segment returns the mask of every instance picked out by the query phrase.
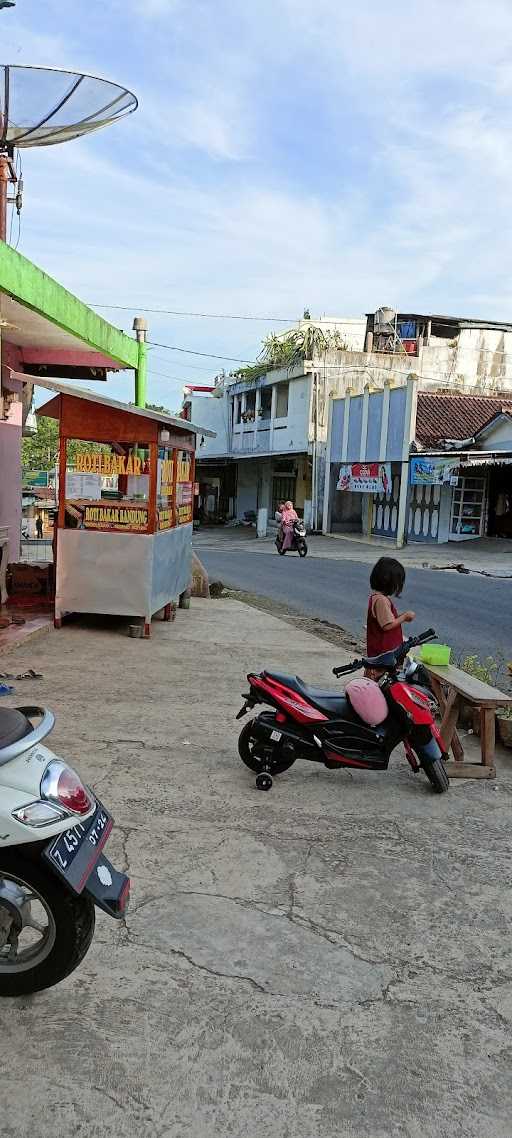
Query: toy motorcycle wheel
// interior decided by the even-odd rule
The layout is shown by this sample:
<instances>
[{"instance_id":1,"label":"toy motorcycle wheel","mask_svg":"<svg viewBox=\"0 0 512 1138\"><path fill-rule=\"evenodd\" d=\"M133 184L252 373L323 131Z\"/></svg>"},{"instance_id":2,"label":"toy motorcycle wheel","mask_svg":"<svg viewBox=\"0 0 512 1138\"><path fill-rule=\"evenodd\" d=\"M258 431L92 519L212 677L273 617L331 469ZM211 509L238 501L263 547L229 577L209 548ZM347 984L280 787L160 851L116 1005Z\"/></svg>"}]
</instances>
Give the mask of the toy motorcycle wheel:
<instances>
[{"instance_id":1,"label":"toy motorcycle wheel","mask_svg":"<svg viewBox=\"0 0 512 1138\"><path fill-rule=\"evenodd\" d=\"M239 737L238 748L240 757L246 766L258 775L265 773L262 768L266 767L271 776L282 773L291 767L295 761L295 756L284 753L282 743L266 743L256 738L253 732L255 720L251 720L244 727Z\"/></svg>"},{"instance_id":2,"label":"toy motorcycle wheel","mask_svg":"<svg viewBox=\"0 0 512 1138\"><path fill-rule=\"evenodd\" d=\"M272 777L267 773L259 773L256 779L256 786L258 790L264 791L268 791L272 788L273 782Z\"/></svg>"},{"instance_id":3,"label":"toy motorcycle wheel","mask_svg":"<svg viewBox=\"0 0 512 1138\"><path fill-rule=\"evenodd\" d=\"M449 788L449 779L442 758L432 762L421 760L421 766L435 793L440 794L445 793Z\"/></svg>"}]
</instances>

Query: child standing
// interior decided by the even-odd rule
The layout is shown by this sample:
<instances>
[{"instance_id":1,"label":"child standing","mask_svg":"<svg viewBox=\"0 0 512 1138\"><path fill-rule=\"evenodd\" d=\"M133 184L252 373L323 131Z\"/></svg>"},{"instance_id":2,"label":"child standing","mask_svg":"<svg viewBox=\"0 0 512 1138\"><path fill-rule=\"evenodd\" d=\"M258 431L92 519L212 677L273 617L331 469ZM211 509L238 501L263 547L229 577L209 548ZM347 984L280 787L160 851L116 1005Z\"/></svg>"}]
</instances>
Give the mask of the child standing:
<instances>
[{"instance_id":1,"label":"child standing","mask_svg":"<svg viewBox=\"0 0 512 1138\"><path fill-rule=\"evenodd\" d=\"M403 624L413 621L416 614L409 610L399 614L391 598L400 596L405 582L405 570L402 564L394 558L383 557L375 564L370 577L371 594L368 603L367 626L367 657L374 657L398 647L403 643Z\"/></svg>"}]
</instances>

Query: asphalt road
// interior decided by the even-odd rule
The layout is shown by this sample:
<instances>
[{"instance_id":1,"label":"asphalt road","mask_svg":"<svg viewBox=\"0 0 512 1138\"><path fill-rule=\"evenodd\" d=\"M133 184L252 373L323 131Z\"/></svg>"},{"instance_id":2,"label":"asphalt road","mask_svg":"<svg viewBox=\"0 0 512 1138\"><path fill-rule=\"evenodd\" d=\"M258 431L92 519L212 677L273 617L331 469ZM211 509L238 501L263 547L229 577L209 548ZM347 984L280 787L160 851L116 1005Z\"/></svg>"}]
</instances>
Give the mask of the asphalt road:
<instances>
[{"instance_id":1,"label":"asphalt road","mask_svg":"<svg viewBox=\"0 0 512 1138\"><path fill-rule=\"evenodd\" d=\"M273 552L256 554L242 550L219 552L198 545L197 551L210 576L233 588L239 588L288 604L302 614L330 621L361 637L367 610L369 565L353 561L308 557L303 561L295 554L281 558ZM456 656L474 652L481 656L503 654L507 660L512 660L512 580L502 581L444 572L414 569L408 570L405 590L399 602L401 612L408 607L416 612L417 620L408 627L413 635L433 625L442 641L451 645Z\"/></svg>"}]
</instances>

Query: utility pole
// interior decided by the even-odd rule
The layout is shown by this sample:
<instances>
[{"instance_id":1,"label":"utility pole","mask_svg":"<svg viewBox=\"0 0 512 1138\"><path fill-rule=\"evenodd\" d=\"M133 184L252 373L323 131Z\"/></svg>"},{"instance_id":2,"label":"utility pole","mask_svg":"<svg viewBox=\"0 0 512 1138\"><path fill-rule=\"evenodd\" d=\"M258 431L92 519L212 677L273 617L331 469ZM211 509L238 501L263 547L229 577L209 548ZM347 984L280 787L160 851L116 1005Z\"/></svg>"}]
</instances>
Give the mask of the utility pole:
<instances>
[{"instance_id":1,"label":"utility pole","mask_svg":"<svg viewBox=\"0 0 512 1138\"><path fill-rule=\"evenodd\" d=\"M146 403L147 373L147 341L148 324L144 317L134 317L133 326L138 344L138 364L135 379L135 406L145 409Z\"/></svg>"}]
</instances>

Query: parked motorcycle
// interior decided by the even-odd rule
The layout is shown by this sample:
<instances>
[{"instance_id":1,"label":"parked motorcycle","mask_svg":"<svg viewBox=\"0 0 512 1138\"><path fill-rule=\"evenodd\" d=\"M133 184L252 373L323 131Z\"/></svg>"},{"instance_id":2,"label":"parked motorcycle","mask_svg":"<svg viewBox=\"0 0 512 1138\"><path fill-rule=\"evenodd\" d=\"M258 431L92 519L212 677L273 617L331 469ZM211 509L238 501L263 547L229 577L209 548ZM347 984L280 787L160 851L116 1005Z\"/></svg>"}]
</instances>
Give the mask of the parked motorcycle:
<instances>
[{"instance_id":1,"label":"parked motorcycle","mask_svg":"<svg viewBox=\"0 0 512 1138\"><path fill-rule=\"evenodd\" d=\"M284 536L282 532L279 532L275 543L280 555L284 555L287 552L297 551L300 557L306 557L308 550L306 539L306 527L301 519L297 519L293 524L292 544L287 551L284 547Z\"/></svg>"},{"instance_id":2,"label":"parked motorcycle","mask_svg":"<svg viewBox=\"0 0 512 1138\"><path fill-rule=\"evenodd\" d=\"M241 718L258 704L269 704L273 710L262 712L243 727L239 740L239 754L246 766L256 773L256 787L266 791L271 789L274 776L290 768L298 758L322 763L331 771L342 767L381 771L387 769L392 751L403 742L407 759L414 773L422 769L436 793L444 793L450 786L444 763L447 757L444 744L434 719L436 704L431 692L414 684L415 666L409 662L403 670L406 657L411 648L436 638L431 628L419 636L408 639L397 649L373 658L364 658L332 670L337 677L366 667L383 672L378 684L371 680L353 680L343 692L308 687L300 678L266 671L248 675L250 690L237 717Z\"/></svg>"},{"instance_id":3,"label":"parked motorcycle","mask_svg":"<svg viewBox=\"0 0 512 1138\"><path fill-rule=\"evenodd\" d=\"M112 816L73 770L42 743L55 726L52 712L34 706L0 710L0 997L21 995L45 989L61 981L78 967L88 950L95 930L95 905L115 919L122 919L128 905L130 883L128 877L114 868L102 852L113 826Z\"/></svg>"}]
</instances>

